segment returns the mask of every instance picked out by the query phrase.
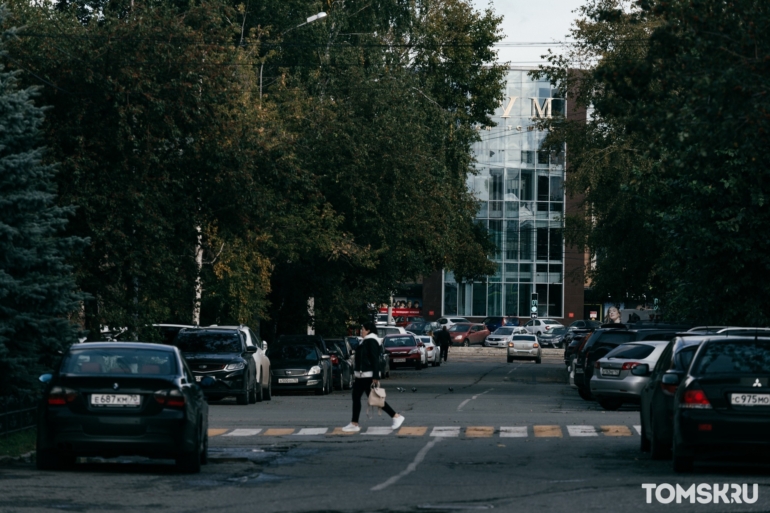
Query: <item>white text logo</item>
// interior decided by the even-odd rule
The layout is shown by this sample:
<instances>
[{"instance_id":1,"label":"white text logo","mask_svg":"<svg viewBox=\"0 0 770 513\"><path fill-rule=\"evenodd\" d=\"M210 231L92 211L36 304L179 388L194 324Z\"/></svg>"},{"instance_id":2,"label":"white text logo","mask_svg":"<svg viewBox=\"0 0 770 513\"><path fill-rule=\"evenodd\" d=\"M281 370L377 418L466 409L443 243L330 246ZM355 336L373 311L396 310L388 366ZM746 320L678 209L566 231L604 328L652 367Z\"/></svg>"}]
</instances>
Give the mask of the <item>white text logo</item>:
<instances>
[{"instance_id":1,"label":"white text logo","mask_svg":"<svg viewBox=\"0 0 770 513\"><path fill-rule=\"evenodd\" d=\"M646 483L641 485L646 492L646 503L651 504L654 498L660 504L680 503L685 502L707 504L712 503L717 504L721 503L728 504L734 503L741 504L752 504L758 501L758 485L753 483L751 490L747 484L742 485L733 483L713 484L692 484L688 488L684 488L680 485Z\"/></svg>"}]
</instances>

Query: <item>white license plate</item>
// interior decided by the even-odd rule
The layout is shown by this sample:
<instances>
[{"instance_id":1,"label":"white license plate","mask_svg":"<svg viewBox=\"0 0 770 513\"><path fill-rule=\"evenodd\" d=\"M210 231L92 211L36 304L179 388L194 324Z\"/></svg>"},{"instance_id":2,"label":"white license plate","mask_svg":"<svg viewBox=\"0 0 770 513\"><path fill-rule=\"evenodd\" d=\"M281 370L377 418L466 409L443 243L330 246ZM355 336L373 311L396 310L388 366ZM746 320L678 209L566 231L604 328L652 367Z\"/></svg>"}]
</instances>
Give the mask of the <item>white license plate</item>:
<instances>
[{"instance_id":1,"label":"white license plate","mask_svg":"<svg viewBox=\"0 0 770 513\"><path fill-rule=\"evenodd\" d=\"M754 406L770 406L770 394L731 394L731 405Z\"/></svg>"},{"instance_id":2,"label":"white license plate","mask_svg":"<svg viewBox=\"0 0 770 513\"><path fill-rule=\"evenodd\" d=\"M601 371L601 375L606 376L619 376L621 370L617 369L612 369L602 368Z\"/></svg>"},{"instance_id":3,"label":"white license plate","mask_svg":"<svg viewBox=\"0 0 770 513\"><path fill-rule=\"evenodd\" d=\"M121 407L139 407L141 400L140 395L136 394L91 394L91 405L96 406Z\"/></svg>"},{"instance_id":4,"label":"white license plate","mask_svg":"<svg viewBox=\"0 0 770 513\"><path fill-rule=\"evenodd\" d=\"M196 375L195 377L195 381L198 382L200 382L202 380L203 376L199 375Z\"/></svg>"},{"instance_id":5,"label":"white license plate","mask_svg":"<svg viewBox=\"0 0 770 513\"><path fill-rule=\"evenodd\" d=\"M402 363L406 362L406 358L394 358L393 361L395 363Z\"/></svg>"},{"instance_id":6,"label":"white license plate","mask_svg":"<svg viewBox=\"0 0 770 513\"><path fill-rule=\"evenodd\" d=\"M279 378L278 381L280 383L298 383L298 378Z\"/></svg>"}]
</instances>

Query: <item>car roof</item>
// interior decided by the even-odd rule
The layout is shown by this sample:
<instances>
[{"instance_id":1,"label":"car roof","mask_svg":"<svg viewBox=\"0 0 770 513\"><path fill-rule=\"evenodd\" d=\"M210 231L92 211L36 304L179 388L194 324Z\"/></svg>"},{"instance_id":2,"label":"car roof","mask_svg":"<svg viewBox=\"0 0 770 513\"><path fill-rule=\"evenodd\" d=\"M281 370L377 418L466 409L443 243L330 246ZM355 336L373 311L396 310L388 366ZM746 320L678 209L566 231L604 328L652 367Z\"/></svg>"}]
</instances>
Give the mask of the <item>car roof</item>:
<instances>
[{"instance_id":1,"label":"car roof","mask_svg":"<svg viewBox=\"0 0 770 513\"><path fill-rule=\"evenodd\" d=\"M104 341L100 342L88 342L75 344L71 346L71 349L108 349L112 348L135 349L145 349L162 350L172 352L176 352L176 347L168 345L155 343L135 341L133 342L117 342Z\"/></svg>"}]
</instances>

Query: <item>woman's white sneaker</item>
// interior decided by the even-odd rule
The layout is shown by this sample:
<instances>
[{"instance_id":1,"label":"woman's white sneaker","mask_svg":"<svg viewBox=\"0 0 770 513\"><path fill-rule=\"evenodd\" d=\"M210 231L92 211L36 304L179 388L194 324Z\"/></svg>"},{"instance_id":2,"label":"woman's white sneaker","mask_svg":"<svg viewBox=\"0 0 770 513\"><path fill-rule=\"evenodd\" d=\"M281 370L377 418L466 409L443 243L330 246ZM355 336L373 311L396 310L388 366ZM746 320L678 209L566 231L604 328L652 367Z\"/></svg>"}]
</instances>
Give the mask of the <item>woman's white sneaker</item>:
<instances>
[{"instance_id":1,"label":"woman's white sneaker","mask_svg":"<svg viewBox=\"0 0 770 513\"><path fill-rule=\"evenodd\" d=\"M402 415L398 416L400 417L394 417L393 420L391 429L394 430L398 429L403 423L405 419L406 418Z\"/></svg>"},{"instance_id":2,"label":"woman's white sneaker","mask_svg":"<svg viewBox=\"0 0 770 513\"><path fill-rule=\"evenodd\" d=\"M342 428L342 431L348 433L355 433L360 431L361 427L352 423L351 423L346 426Z\"/></svg>"}]
</instances>

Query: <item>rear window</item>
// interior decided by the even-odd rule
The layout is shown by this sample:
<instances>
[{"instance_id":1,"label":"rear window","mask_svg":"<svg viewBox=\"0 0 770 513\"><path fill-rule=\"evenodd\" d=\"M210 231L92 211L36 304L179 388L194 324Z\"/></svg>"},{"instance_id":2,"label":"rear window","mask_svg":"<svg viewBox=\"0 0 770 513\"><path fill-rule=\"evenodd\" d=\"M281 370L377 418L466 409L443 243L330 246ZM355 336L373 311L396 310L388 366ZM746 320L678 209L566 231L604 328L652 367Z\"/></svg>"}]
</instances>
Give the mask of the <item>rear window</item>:
<instances>
[{"instance_id":1,"label":"rear window","mask_svg":"<svg viewBox=\"0 0 770 513\"><path fill-rule=\"evenodd\" d=\"M686 347L681 350L675 354L674 359L674 369L679 370L685 371L689 368L696 351L699 347L697 344L692 346Z\"/></svg>"},{"instance_id":2,"label":"rear window","mask_svg":"<svg viewBox=\"0 0 770 513\"><path fill-rule=\"evenodd\" d=\"M410 337L394 337L392 338L385 339L384 344L383 342L384 347L404 347L415 346L415 341Z\"/></svg>"},{"instance_id":3,"label":"rear window","mask_svg":"<svg viewBox=\"0 0 770 513\"><path fill-rule=\"evenodd\" d=\"M110 374L157 375L174 375L178 373L174 352L145 349L114 348L102 349L90 349L73 350L63 359L61 372L67 374Z\"/></svg>"},{"instance_id":4,"label":"rear window","mask_svg":"<svg viewBox=\"0 0 770 513\"><path fill-rule=\"evenodd\" d=\"M560 323L556 321L552 320L542 320L542 323L546 325L559 325Z\"/></svg>"},{"instance_id":5,"label":"rear window","mask_svg":"<svg viewBox=\"0 0 770 513\"><path fill-rule=\"evenodd\" d=\"M726 373L757 374L770 374L770 340L754 340L750 341L710 342L704 346L697 361L693 363L696 375L702 375Z\"/></svg>"},{"instance_id":6,"label":"rear window","mask_svg":"<svg viewBox=\"0 0 770 513\"><path fill-rule=\"evenodd\" d=\"M514 335L512 339L512 340L517 341L515 340L526 341L533 341L537 340L537 337L533 335Z\"/></svg>"},{"instance_id":7,"label":"rear window","mask_svg":"<svg viewBox=\"0 0 770 513\"><path fill-rule=\"evenodd\" d=\"M315 345L303 344L279 344L270 345L267 353L268 357L275 360L299 360L314 361L319 360L318 351Z\"/></svg>"},{"instance_id":8,"label":"rear window","mask_svg":"<svg viewBox=\"0 0 770 513\"><path fill-rule=\"evenodd\" d=\"M649 356L653 352L655 348L649 345L635 344L624 344L609 352L606 356L606 358L626 359L643 359Z\"/></svg>"},{"instance_id":9,"label":"rear window","mask_svg":"<svg viewBox=\"0 0 770 513\"><path fill-rule=\"evenodd\" d=\"M244 350L241 339L237 332L180 332L175 339L175 344L182 352L191 353L240 353Z\"/></svg>"}]
</instances>

